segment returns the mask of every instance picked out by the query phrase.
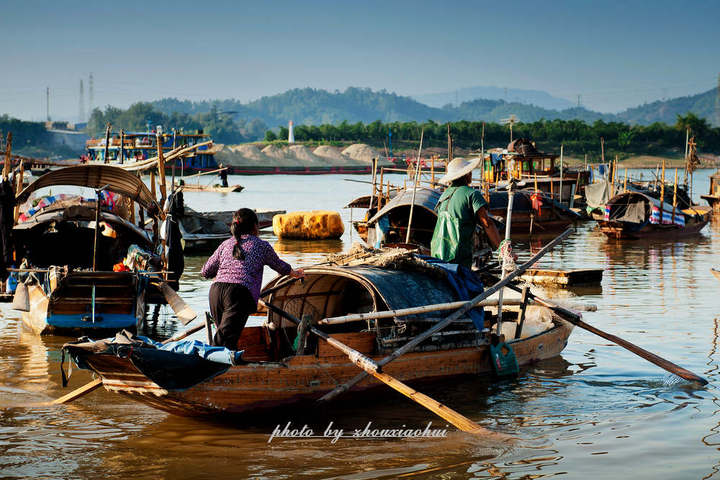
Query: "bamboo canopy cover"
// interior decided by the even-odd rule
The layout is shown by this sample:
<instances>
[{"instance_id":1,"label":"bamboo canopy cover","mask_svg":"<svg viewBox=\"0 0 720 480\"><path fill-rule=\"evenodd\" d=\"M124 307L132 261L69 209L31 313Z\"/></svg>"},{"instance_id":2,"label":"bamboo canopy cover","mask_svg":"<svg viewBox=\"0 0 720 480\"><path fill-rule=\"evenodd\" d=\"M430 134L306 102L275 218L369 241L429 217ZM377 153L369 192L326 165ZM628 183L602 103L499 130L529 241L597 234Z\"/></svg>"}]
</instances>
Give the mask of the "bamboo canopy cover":
<instances>
[{"instance_id":1,"label":"bamboo canopy cover","mask_svg":"<svg viewBox=\"0 0 720 480\"><path fill-rule=\"evenodd\" d=\"M151 208L160 209L154 197L142 180L133 174L118 167L107 165L81 165L67 167L47 173L36 180L18 194L16 199L18 203L25 202L33 192L45 187L60 185L68 185L86 187L96 189L108 185L111 191L127 196L147 209Z\"/></svg>"}]
</instances>

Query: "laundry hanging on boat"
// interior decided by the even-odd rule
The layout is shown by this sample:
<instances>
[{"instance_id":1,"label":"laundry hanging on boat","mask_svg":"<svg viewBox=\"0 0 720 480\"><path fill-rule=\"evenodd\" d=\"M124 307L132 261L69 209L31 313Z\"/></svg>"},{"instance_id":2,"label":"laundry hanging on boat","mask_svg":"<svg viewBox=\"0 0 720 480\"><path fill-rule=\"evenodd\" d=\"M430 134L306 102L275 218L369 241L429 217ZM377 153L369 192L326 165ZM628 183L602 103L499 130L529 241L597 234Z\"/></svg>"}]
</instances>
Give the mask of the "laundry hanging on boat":
<instances>
[{"instance_id":1,"label":"laundry hanging on boat","mask_svg":"<svg viewBox=\"0 0 720 480\"><path fill-rule=\"evenodd\" d=\"M660 210L657 206L653 206L651 211L650 222L654 224L673 224L681 226L685 226L685 218L683 213L673 215L672 211L663 210L662 215L662 223L660 220Z\"/></svg>"}]
</instances>

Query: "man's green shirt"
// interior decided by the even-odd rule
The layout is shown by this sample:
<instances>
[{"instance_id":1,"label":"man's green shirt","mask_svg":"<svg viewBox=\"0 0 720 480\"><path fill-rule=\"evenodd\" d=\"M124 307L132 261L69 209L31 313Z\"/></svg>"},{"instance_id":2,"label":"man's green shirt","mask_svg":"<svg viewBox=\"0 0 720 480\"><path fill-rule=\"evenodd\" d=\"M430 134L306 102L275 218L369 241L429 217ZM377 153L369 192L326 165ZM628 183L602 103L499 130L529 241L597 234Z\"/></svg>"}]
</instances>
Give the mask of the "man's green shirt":
<instances>
[{"instance_id":1,"label":"man's green shirt","mask_svg":"<svg viewBox=\"0 0 720 480\"><path fill-rule=\"evenodd\" d=\"M481 192L468 186L451 187L447 188L440 198L437 209L438 213L446 208L450 216L458 220L459 230L457 252L454 258L440 258L445 261L470 267L472 263L473 243L473 235L476 226L477 212L487 204ZM431 252L432 256L438 257L438 252L445 249L441 248ZM444 237L441 241L448 241ZM435 230L438 232L438 225Z\"/></svg>"}]
</instances>

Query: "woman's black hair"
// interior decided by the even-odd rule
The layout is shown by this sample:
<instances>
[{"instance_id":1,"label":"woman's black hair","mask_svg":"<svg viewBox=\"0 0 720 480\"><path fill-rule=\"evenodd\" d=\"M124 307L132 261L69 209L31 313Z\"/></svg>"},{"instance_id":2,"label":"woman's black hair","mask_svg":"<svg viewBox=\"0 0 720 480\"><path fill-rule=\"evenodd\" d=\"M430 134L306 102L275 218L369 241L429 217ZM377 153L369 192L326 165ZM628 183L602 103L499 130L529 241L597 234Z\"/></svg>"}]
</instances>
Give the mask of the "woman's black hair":
<instances>
[{"instance_id":1,"label":"woman's black hair","mask_svg":"<svg viewBox=\"0 0 720 480\"><path fill-rule=\"evenodd\" d=\"M233 250L233 258L240 260L244 260L245 256L241 247L242 241L241 236L248 234L253 233L258 223L258 219L256 214L253 210L246 208L241 208L234 213L232 223L230 229L231 233L235 238L237 242Z\"/></svg>"}]
</instances>

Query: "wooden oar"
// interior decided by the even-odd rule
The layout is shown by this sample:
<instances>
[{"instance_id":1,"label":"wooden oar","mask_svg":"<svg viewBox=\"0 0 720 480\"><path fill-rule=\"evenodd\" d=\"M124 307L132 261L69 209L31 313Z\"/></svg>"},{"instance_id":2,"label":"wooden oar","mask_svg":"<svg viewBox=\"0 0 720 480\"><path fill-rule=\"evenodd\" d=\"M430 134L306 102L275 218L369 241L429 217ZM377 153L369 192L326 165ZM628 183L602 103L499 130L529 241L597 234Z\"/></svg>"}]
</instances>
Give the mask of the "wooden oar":
<instances>
[{"instance_id":1,"label":"wooden oar","mask_svg":"<svg viewBox=\"0 0 720 480\"><path fill-rule=\"evenodd\" d=\"M563 319L581 328L591 332L622 347L669 372L686 380L696 382L702 385L709 384L706 379L657 355L631 343L621 338L603 331L584 322L581 315L552 302L544 299L540 298L528 291L528 296L537 303L551 309ZM508 287L516 291L521 291L521 289L513 285Z\"/></svg>"},{"instance_id":2,"label":"wooden oar","mask_svg":"<svg viewBox=\"0 0 720 480\"><path fill-rule=\"evenodd\" d=\"M439 416L455 426L462 431L473 434L498 435L486 429L464 416L435 400L417 391L395 378L385 373L380 372L380 366L370 358L335 339L313 326L309 326L309 330L335 348L345 353L352 362L366 372ZM269 309L297 325L301 323L299 319L272 304L260 300L260 303Z\"/></svg>"},{"instance_id":3,"label":"wooden oar","mask_svg":"<svg viewBox=\"0 0 720 480\"><path fill-rule=\"evenodd\" d=\"M102 378L97 378L79 388L63 396L52 401L51 404L62 404L70 402L93 391L98 388L102 385Z\"/></svg>"},{"instance_id":4,"label":"wooden oar","mask_svg":"<svg viewBox=\"0 0 720 480\"><path fill-rule=\"evenodd\" d=\"M449 316L426 331L396 350L391 354L378 362L381 367L413 349L426 339L444 328L462 316L476 305L502 288L515 278L524 272L571 233L573 229L568 229L548 244L527 262L506 276L500 281L471 300L465 303L465 306L459 309L454 313ZM346 383L337 387L332 391L319 399L322 402L330 400L348 390L353 386L364 379L368 375L365 373L361 373Z\"/></svg>"}]
</instances>

